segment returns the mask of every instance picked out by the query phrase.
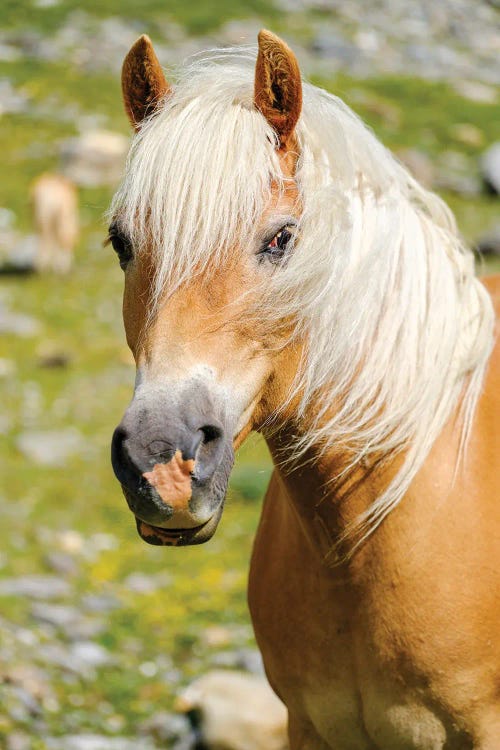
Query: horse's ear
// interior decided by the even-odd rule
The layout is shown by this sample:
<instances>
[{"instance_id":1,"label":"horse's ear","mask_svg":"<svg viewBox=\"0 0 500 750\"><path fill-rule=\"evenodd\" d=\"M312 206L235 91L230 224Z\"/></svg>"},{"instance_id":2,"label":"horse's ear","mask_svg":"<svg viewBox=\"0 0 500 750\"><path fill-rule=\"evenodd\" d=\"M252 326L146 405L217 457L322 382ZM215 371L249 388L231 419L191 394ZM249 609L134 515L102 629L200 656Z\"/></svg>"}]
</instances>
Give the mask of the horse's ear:
<instances>
[{"instance_id":1,"label":"horse's ear","mask_svg":"<svg viewBox=\"0 0 500 750\"><path fill-rule=\"evenodd\" d=\"M258 37L258 52L255 75L254 101L256 106L279 136L280 148L285 148L288 144L300 115L302 104L302 85L299 67L295 55L281 39L267 30L260 30Z\"/></svg>"},{"instance_id":2,"label":"horse's ear","mask_svg":"<svg viewBox=\"0 0 500 750\"><path fill-rule=\"evenodd\" d=\"M169 87L148 35L142 35L132 46L124 60L122 68L122 91L125 110L133 127L138 130L143 119L154 110L157 103L168 91Z\"/></svg>"}]
</instances>

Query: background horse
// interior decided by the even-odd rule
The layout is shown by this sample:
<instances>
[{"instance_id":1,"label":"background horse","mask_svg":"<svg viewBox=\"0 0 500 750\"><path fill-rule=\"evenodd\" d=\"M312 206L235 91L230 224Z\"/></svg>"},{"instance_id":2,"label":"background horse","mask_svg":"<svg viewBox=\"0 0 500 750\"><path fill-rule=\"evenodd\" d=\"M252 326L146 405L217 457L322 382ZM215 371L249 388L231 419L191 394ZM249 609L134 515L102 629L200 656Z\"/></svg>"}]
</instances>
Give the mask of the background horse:
<instances>
[{"instance_id":1,"label":"background horse","mask_svg":"<svg viewBox=\"0 0 500 750\"><path fill-rule=\"evenodd\" d=\"M73 252L78 236L78 195L74 184L69 180L61 175L52 173L43 173L34 181L31 191L32 208L34 225L38 238L38 251L35 263L38 270L43 271L50 270L60 273L67 273L71 267Z\"/></svg>"},{"instance_id":2,"label":"background horse","mask_svg":"<svg viewBox=\"0 0 500 750\"><path fill-rule=\"evenodd\" d=\"M498 490L495 466L500 449L495 413L499 405L499 352L494 354L485 377L493 343L493 312L490 295L474 275L472 254L463 246L450 213L438 197L422 189L339 99L302 82L295 56L279 38L261 31L257 59L248 50L213 53L189 66L175 87L168 86L147 36L138 40L124 62L122 79L125 108L136 131L125 179L113 202L110 238L125 274L124 316L127 339L138 365L134 397L112 440L112 462L142 538L153 544L180 545L203 543L213 535L221 515L234 451L253 429L265 435L275 466L254 547L249 592L251 613L270 682L288 707L291 750L441 750L496 749L500 741L498 614Z\"/></svg>"}]
</instances>

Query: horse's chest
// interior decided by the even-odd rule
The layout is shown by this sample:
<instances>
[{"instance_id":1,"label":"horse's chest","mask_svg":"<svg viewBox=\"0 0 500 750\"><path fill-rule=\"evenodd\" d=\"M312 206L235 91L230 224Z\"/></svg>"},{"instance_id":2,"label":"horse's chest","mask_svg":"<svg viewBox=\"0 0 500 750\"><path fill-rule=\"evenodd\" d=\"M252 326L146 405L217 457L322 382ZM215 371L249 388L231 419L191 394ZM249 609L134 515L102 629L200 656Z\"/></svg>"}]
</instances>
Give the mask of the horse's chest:
<instances>
[{"instance_id":1,"label":"horse's chest","mask_svg":"<svg viewBox=\"0 0 500 750\"><path fill-rule=\"evenodd\" d=\"M440 750L446 741L446 731L441 722L396 676L384 675L360 627L355 595L343 583L323 574L289 537L285 544L283 526L267 524L265 516L256 540L250 578L249 600L257 638L271 683L289 709L292 724L299 724L306 737L292 744L292 750L373 750L382 746L386 750Z\"/></svg>"}]
</instances>

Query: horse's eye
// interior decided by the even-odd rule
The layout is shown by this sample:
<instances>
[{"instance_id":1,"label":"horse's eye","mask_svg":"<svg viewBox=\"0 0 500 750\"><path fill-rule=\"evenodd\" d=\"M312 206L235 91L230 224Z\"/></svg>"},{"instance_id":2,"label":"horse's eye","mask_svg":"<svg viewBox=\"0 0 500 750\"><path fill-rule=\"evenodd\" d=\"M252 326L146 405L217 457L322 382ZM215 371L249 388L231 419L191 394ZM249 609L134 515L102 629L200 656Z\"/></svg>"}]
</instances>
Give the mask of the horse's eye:
<instances>
[{"instance_id":1,"label":"horse's eye","mask_svg":"<svg viewBox=\"0 0 500 750\"><path fill-rule=\"evenodd\" d=\"M262 247L259 253L259 258L261 259L265 258L274 263L278 263L284 259L288 251L291 247L295 238L296 227L293 225L286 225L274 236L270 242L266 242Z\"/></svg>"},{"instance_id":2,"label":"horse's eye","mask_svg":"<svg viewBox=\"0 0 500 750\"><path fill-rule=\"evenodd\" d=\"M121 268L124 270L133 256L131 244L126 238L115 230L114 231L110 231L109 240L118 257Z\"/></svg>"}]
</instances>

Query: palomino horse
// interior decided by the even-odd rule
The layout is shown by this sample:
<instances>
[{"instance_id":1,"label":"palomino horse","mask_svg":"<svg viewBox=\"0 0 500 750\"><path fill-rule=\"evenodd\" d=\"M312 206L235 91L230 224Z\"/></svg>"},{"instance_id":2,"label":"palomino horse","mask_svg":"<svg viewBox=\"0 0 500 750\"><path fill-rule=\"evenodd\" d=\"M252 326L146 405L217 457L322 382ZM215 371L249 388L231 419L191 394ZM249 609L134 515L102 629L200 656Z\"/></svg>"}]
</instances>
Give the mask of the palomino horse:
<instances>
[{"instance_id":1,"label":"palomino horse","mask_svg":"<svg viewBox=\"0 0 500 750\"><path fill-rule=\"evenodd\" d=\"M136 132L124 181L113 202L110 238L125 273L124 316L127 338L138 365L134 397L112 439L112 462L142 538L152 544L180 546L205 542L214 534L222 511L234 451L253 429L263 432L275 465L254 547L249 586L250 611L271 684L288 708L291 750L498 750L500 746L500 572L498 472L499 351L492 355L494 318L491 297L474 275L472 254L461 243L451 214L439 198L423 189L338 98L302 82L295 56L281 40L265 30L259 36L257 60L247 49L212 52L193 61L172 88L167 84L148 37L140 37L124 61L122 82L126 110ZM500 284L490 280L487 286L498 299Z\"/></svg>"},{"instance_id":2,"label":"palomino horse","mask_svg":"<svg viewBox=\"0 0 500 750\"><path fill-rule=\"evenodd\" d=\"M72 182L59 174L51 173L43 173L34 182L31 189L32 210L35 229L38 236L38 252L35 265L40 271L52 270L58 273L67 273L71 267L73 251L78 235L78 198L76 188Z\"/></svg>"}]
</instances>

